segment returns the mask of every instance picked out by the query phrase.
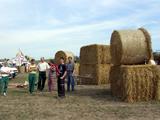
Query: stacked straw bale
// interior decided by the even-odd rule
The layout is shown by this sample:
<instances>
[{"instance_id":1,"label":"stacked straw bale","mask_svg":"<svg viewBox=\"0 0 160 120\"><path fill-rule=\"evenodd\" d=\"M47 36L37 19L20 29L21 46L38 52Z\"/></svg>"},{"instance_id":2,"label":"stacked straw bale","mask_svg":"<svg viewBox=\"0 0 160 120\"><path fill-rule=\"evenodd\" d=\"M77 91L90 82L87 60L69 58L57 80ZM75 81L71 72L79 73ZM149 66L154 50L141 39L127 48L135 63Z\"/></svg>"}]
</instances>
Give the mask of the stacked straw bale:
<instances>
[{"instance_id":1,"label":"stacked straw bale","mask_svg":"<svg viewBox=\"0 0 160 120\"><path fill-rule=\"evenodd\" d=\"M63 57L66 64L68 61L68 57L72 57L72 58L74 62L74 54L72 52L64 51L58 51L55 55L55 60L56 64L60 64L59 61L61 57Z\"/></svg>"},{"instance_id":2,"label":"stacked straw bale","mask_svg":"<svg viewBox=\"0 0 160 120\"><path fill-rule=\"evenodd\" d=\"M95 45L91 45L82 47L80 51L81 51L80 56L80 60L81 64L110 64L111 60L110 62L111 59L110 54L110 46L108 45L101 45L93 44Z\"/></svg>"},{"instance_id":3,"label":"stacked straw bale","mask_svg":"<svg viewBox=\"0 0 160 120\"><path fill-rule=\"evenodd\" d=\"M83 78L82 80L81 82L80 80L81 84L90 85L95 85L108 84L109 82L109 78L110 64L81 64L80 67L80 75L82 76L86 76L91 77L91 79L87 78Z\"/></svg>"},{"instance_id":4,"label":"stacked straw bale","mask_svg":"<svg viewBox=\"0 0 160 120\"><path fill-rule=\"evenodd\" d=\"M151 100L160 99L160 87L159 83L160 79L160 74L157 74L158 67L157 69L156 67L158 66L148 65L135 65L131 66L124 65L120 66L115 66L111 67L110 75L111 87L112 95L118 97L120 97L123 101L132 102L143 101L147 101Z\"/></svg>"},{"instance_id":5,"label":"stacked straw bale","mask_svg":"<svg viewBox=\"0 0 160 120\"><path fill-rule=\"evenodd\" d=\"M153 59L152 49L151 44L151 38L149 34L145 29L141 28L137 30L128 30L114 31L111 38L111 58L113 65L111 68L110 72L111 90L113 96L120 97L123 101L132 102L143 101L156 100L160 99L160 69L158 66L146 64L144 62L149 63L149 60Z\"/></svg>"},{"instance_id":6,"label":"stacked straw bale","mask_svg":"<svg viewBox=\"0 0 160 120\"><path fill-rule=\"evenodd\" d=\"M95 45L90 45L82 47L80 53L80 76L84 76L83 80L82 78L79 84L90 85L94 85L107 84L109 83L109 79L110 63L110 58L111 60L110 53L110 46L106 45L101 45L93 44ZM88 76L88 78L86 77L85 79L85 76Z\"/></svg>"}]
</instances>

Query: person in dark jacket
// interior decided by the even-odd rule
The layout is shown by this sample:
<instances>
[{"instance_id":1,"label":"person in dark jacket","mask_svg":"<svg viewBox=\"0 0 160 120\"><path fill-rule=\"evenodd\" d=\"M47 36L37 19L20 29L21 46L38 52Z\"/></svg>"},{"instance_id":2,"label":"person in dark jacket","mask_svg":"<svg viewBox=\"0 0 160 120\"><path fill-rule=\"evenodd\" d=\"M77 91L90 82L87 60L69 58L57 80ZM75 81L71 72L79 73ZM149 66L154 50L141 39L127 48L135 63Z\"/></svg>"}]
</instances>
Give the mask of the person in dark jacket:
<instances>
[{"instance_id":1,"label":"person in dark jacket","mask_svg":"<svg viewBox=\"0 0 160 120\"><path fill-rule=\"evenodd\" d=\"M60 59L60 63L58 67L59 71L58 82L57 80L58 84L57 82L58 88L58 97L62 97L60 98L65 97L65 78L67 74L65 62L64 64L64 59L62 56Z\"/></svg>"}]
</instances>

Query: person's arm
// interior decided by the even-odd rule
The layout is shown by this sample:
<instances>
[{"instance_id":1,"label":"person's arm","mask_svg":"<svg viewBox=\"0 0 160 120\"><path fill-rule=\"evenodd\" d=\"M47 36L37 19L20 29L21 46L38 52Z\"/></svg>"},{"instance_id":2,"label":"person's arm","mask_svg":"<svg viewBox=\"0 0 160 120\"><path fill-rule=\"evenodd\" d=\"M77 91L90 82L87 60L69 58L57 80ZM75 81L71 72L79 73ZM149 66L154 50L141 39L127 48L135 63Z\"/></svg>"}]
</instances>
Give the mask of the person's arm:
<instances>
[{"instance_id":1,"label":"person's arm","mask_svg":"<svg viewBox=\"0 0 160 120\"><path fill-rule=\"evenodd\" d=\"M38 69L38 65L36 63L36 72L40 71Z\"/></svg>"},{"instance_id":2,"label":"person's arm","mask_svg":"<svg viewBox=\"0 0 160 120\"><path fill-rule=\"evenodd\" d=\"M49 64L46 62L46 69L49 70L50 68Z\"/></svg>"},{"instance_id":3,"label":"person's arm","mask_svg":"<svg viewBox=\"0 0 160 120\"><path fill-rule=\"evenodd\" d=\"M67 71L65 71L64 75L60 78L63 79L66 77L67 73Z\"/></svg>"},{"instance_id":4,"label":"person's arm","mask_svg":"<svg viewBox=\"0 0 160 120\"><path fill-rule=\"evenodd\" d=\"M63 79L66 77L67 73L67 70L65 65L64 68L63 68L65 72L64 73L62 77L60 78Z\"/></svg>"},{"instance_id":5,"label":"person's arm","mask_svg":"<svg viewBox=\"0 0 160 120\"><path fill-rule=\"evenodd\" d=\"M37 65L35 65L35 66L32 71L33 71L37 72L38 68L37 70Z\"/></svg>"},{"instance_id":6,"label":"person's arm","mask_svg":"<svg viewBox=\"0 0 160 120\"><path fill-rule=\"evenodd\" d=\"M37 66L37 70L40 71L40 62Z\"/></svg>"},{"instance_id":7,"label":"person's arm","mask_svg":"<svg viewBox=\"0 0 160 120\"><path fill-rule=\"evenodd\" d=\"M28 67L28 72L31 72L31 69L29 64Z\"/></svg>"},{"instance_id":8,"label":"person's arm","mask_svg":"<svg viewBox=\"0 0 160 120\"><path fill-rule=\"evenodd\" d=\"M57 65L55 65L56 71L57 76L59 76L60 72Z\"/></svg>"},{"instance_id":9,"label":"person's arm","mask_svg":"<svg viewBox=\"0 0 160 120\"><path fill-rule=\"evenodd\" d=\"M75 69L75 64L73 62L73 71L72 71L74 75Z\"/></svg>"}]
</instances>

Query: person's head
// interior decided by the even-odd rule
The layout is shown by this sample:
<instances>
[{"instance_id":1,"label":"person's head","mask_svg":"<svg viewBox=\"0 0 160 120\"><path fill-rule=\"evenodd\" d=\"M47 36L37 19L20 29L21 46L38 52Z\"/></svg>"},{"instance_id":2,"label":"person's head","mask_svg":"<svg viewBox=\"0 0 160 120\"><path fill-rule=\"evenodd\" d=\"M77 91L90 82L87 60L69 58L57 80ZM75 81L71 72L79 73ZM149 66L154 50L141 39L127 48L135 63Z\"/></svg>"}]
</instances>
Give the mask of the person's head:
<instances>
[{"instance_id":1,"label":"person's head","mask_svg":"<svg viewBox=\"0 0 160 120\"><path fill-rule=\"evenodd\" d=\"M44 57L41 57L40 61L41 59L41 62L43 62L45 61Z\"/></svg>"},{"instance_id":2,"label":"person's head","mask_svg":"<svg viewBox=\"0 0 160 120\"><path fill-rule=\"evenodd\" d=\"M64 58L62 56L60 59L60 63L63 64L64 62Z\"/></svg>"},{"instance_id":3,"label":"person's head","mask_svg":"<svg viewBox=\"0 0 160 120\"><path fill-rule=\"evenodd\" d=\"M35 59L31 59L31 64L35 64Z\"/></svg>"},{"instance_id":4,"label":"person's head","mask_svg":"<svg viewBox=\"0 0 160 120\"><path fill-rule=\"evenodd\" d=\"M72 57L68 57L68 60L70 64L72 61Z\"/></svg>"}]
</instances>

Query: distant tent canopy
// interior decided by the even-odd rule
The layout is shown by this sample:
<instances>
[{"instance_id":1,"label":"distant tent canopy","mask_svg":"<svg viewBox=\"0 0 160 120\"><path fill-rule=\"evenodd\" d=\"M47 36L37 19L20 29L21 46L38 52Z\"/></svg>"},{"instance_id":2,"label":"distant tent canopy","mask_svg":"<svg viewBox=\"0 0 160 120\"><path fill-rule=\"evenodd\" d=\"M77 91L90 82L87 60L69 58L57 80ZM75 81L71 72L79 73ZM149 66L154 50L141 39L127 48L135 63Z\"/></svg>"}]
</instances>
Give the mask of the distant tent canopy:
<instances>
[{"instance_id":1,"label":"distant tent canopy","mask_svg":"<svg viewBox=\"0 0 160 120\"><path fill-rule=\"evenodd\" d=\"M25 56L21 50L20 49L16 55L17 56L9 61L12 63L17 65L15 66L22 66L24 64L28 64L28 61L25 57Z\"/></svg>"}]
</instances>

